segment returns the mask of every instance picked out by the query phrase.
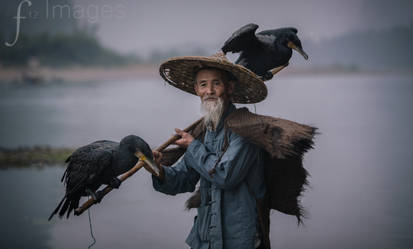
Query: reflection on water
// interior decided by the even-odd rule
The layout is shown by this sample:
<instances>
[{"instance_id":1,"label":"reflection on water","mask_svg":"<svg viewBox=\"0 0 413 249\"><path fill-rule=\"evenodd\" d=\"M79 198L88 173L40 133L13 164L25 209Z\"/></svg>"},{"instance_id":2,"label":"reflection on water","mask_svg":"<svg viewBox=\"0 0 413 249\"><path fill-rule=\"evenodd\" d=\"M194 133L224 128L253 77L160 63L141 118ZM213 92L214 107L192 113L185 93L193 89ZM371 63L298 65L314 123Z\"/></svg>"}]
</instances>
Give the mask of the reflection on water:
<instances>
[{"instance_id":1,"label":"reflection on water","mask_svg":"<svg viewBox=\"0 0 413 249\"><path fill-rule=\"evenodd\" d=\"M278 78L269 82L269 95L264 102L256 105L257 113L277 116L317 126L322 134L317 137L316 148L305 157L305 163L311 174L311 188L302 200L309 214L304 226L297 228L294 218L276 213L272 214L271 236L273 248L413 248L413 238L410 229L413 224L413 215L409 212L413 207L413 199L410 192L413 188L411 180L413 160L410 154L410 142L413 138L410 128L413 118L411 114L413 88L411 76L356 75L304 76ZM146 78L134 81L100 83L51 85L38 87L0 86L1 146L12 147L20 145L48 144L62 146L79 146L98 139L120 140L123 136L133 133L143 137L154 147L170 136L174 127L182 128L199 117L199 104L197 98L177 91L163 84L160 79ZM91 214L98 248L186 248L184 240L190 229L194 213L184 211L184 202L188 195L169 197L153 191L149 175L142 171L105 198L101 204L94 207ZM46 219L62 196L63 188L58 180L64 168L54 167L41 170L32 169L0 171L1 207L0 217L2 224L1 248L45 248L62 248L85 247L91 242L87 213L79 217L47 223Z\"/></svg>"},{"instance_id":2,"label":"reflection on water","mask_svg":"<svg viewBox=\"0 0 413 249\"><path fill-rule=\"evenodd\" d=\"M177 92L166 86L160 80L146 79L132 81L74 84L61 84L27 87L1 86L0 96L1 100L0 114L2 125L0 131L1 140L0 146L13 147L21 145L32 145L36 144L60 146L79 146L100 139L109 139L118 141L123 137L129 134L137 134L155 145L161 142L165 137L170 135L173 125L186 125L199 116L197 99L186 94ZM164 128L169 126L169 130Z\"/></svg>"},{"instance_id":3,"label":"reflection on water","mask_svg":"<svg viewBox=\"0 0 413 249\"><path fill-rule=\"evenodd\" d=\"M33 168L17 169L9 169L0 171L0 185L1 207L0 218L1 222L0 231L0 247L5 249L12 248L48 248L47 244L51 237L51 230L52 226L47 222L47 217L50 207L55 204L57 196L61 194L61 184L57 180L63 171L63 167L55 167L48 167L44 169Z\"/></svg>"}]
</instances>

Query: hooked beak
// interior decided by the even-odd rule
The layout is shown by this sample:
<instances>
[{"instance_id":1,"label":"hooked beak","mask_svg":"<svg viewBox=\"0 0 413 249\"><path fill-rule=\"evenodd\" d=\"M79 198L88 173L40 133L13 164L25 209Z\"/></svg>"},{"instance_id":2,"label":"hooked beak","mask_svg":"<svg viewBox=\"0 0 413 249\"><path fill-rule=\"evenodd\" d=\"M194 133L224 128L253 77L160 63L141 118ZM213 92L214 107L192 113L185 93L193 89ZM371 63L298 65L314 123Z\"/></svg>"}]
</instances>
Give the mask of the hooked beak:
<instances>
[{"instance_id":1,"label":"hooked beak","mask_svg":"<svg viewBox=\"0 0 413 249\"><path fill-rule=\"evenodd\" d=\"M145 156L142 152L138 151L135 154L135 156L144 162L146 163L144 165L145 169L146 169L153 174L158 177L160 176L160 171L157 165L152 160Z\"/></svg>"},{"instance_id":2,"label":"hooked beak","mask_svg":"<svg viewBox=\"0 0 413 249\"><path fill-rule=\"evenodd\" d=\"M304 50L296 46L293 42L289 41L287 45L290 48L295 50L301 54L307 61L308 59L308 55L303 51Z\"/></svg>"}]
</instances>

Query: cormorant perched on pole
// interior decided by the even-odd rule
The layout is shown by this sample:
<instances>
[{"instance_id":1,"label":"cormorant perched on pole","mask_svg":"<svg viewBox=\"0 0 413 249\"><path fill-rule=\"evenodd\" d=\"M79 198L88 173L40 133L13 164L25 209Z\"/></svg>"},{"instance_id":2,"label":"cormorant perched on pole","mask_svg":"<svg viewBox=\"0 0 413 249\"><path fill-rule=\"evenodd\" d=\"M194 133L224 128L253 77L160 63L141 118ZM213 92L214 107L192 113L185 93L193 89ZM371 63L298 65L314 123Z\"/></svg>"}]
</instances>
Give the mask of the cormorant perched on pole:
<instances>
[{"instance_id":1,"label":"cormorant perched on pole","mask_svg":"<svg viewBox=\"0 0 413 249\"><path fill-rule=\"evenodd\" d=\"M62 177L61 181L66 184L66 193L62 200L50 216L49 221L58 211L60 217L66 214L68 219L71 212L79 206L79 201L82 196L90 196L99 202L103 196L102 192L97 191L102 184L106 184L113 188L118 188L122 182L116 177L126 172L136 165L140 158L149 165L156 174L159 174L159 170L153 161L153 155L151 150L147 143L139 137L134 135L129 135L122 139L120 143L104 140L97 141L79 148L70 155L67 159L68 166Z\"/></svg>"},{"instance_id":2,"label":"cormorant perched on pole","mask_svg":"<svg viewBox=\"0 0 413 249\"><path fill-rule=\"evenodd\" d=\"M262 31L256 34L255 33L259 26L252 23L246 25L235 31L229 39L223 45L222 50L225 54L228 52L236 53L241 52L240 56L235 63L243 66L249 69L259 76L264 80L272 79L273 75L269 70L282 66L287 66L292 55L292 49L298 51L307 61L308 55L303 50L301 43L297 35L297 29L292 27L275 29Z\"/></svg>"}]
</instances>

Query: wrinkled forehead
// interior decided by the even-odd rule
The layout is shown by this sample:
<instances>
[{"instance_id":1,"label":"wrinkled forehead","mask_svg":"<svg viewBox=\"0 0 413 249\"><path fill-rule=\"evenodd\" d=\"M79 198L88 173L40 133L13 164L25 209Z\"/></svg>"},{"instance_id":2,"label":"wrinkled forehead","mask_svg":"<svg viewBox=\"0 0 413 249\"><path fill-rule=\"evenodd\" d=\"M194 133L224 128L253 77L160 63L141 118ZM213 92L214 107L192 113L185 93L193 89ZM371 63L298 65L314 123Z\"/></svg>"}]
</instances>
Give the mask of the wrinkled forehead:
<instances>
[{"instance_id":1,"label":"wrinkled forehead","mask_svg":"<svg viewBox=\"0 0 413 249\"><path fill-rule=\"evenodd\" d=\"M202 78L206 79L208 76L208 79L219 79L222 81L226 84L230 81L232 80L236 80L236 78L229 72L219 68L211 67L204 67L194 71L194 79L195 83L198 83L201 79Z\"/></svg>"},{"instance_id":2,"label":"wrinkled forehead","mask_svg":"<svg viewBox=\"0 0 413 249\"><path fill-rule=\"evenodd\" d=\"M195 83L196 83L207 80L218 80L225 81L225 77L224 79L225 74L222 70L215 68L202 68L196 72L194 79L195 79Z\"/></svg>"}]
</instances>

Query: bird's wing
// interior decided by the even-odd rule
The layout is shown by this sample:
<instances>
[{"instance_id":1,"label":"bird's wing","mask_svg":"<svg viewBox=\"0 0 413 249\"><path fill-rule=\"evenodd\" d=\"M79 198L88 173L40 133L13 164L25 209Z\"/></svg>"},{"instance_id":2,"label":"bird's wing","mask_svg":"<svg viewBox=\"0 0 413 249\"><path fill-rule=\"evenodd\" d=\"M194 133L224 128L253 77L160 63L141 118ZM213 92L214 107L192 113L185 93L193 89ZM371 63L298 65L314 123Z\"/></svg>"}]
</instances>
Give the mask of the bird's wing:
<instances>
[{"instance_id":1,"label":"bird's wing","mask_svg":"<svg viewBox=\"0 0 413 249\"><path fill-rule=\"evenodd\" d=\"M94 177L99 176L104 169L111 166L112 152L113 144L109 144L104 141L99 141L89 145L81 147L72 154L69 159L69 164L64 176L64 178L66 185L66 195L70 195L84 188Z\"/></svg>"},{"instance_id":2,"label":"bird's wing","mask_svg":"<svg viewBox=\"0 0 413 249\"><path fill-rule=\"evenodd\" d=\"M257 35L272 36L278 37L282 34L285 33L292 32L296 34L298 32L296 28L292 27L288 27L284 28L274 29L262 31L258 33L257 34Z\"/></svg>"},{"instance_id":3,"label":"bird's wing","mask_svg":"<svg viewBox=\"0 0 413 249\"><path fill-rule=\"evenodd\" d=\"M255 32L259 26L255 24L251 23L244 26L239 29L233 33L231 37L225 42L222 48L223 53L231 52L235 53L248 50L254 49L259 46L260 46L260 42L255 35Z\"/></svg>"},{"instance_id":4,"label":"bird's wing","mask_svg":"<svg viewBox=\"0 0 413 249\"><path fill-rule=\"evenodd\" d=\"M113 141L107 140L99 140L94 142L91 144L95 144L101 147L116 145L119 143Z\"/></svg>"}]
</instances>

